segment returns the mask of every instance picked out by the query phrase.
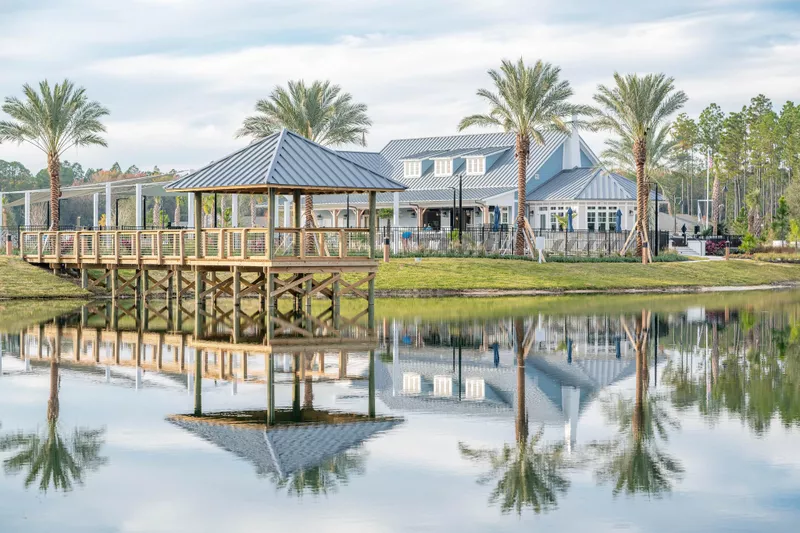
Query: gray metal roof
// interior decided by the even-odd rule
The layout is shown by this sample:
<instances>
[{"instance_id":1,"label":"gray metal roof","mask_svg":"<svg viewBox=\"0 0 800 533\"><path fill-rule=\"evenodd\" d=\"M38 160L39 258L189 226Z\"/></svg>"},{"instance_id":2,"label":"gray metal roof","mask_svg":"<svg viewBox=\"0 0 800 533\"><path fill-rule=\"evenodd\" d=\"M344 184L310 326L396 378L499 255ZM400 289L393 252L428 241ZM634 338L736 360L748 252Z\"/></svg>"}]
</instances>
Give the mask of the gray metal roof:
<instances>
[{"instance_id":1,"label":"gray metal roof","mask_svg":"<svg viewBox=\"0 0 800 533\"><path fill-rule=\"evenodd\" d=\"M219 192L234 192L263 191L269 188L298 189L310 192L332 191L341 192L387 191L404 190L403 185L338 153L285 129L251 144L169 185L168 189L190 191L205 190Z\"/></svg>"},{"instance_id":2,"label":"gray metal roof","mask_svg":"<svg viewBox=\"0 0 800 533\"><path fill-rule=\"evenodd\" d=\"M279 425L272 428L261 428L218 423L211 416L202 418L170 417L168 421L250 462L259 475L273 474L281 478L318 466L328 459L340 454L400 424L402 420L386 418L363 419L347 423L328 424Z\"/></svg>"},{"instance_id":3,"label":"gray metal roof","mask_svg":"<svg viewBox=\"0 0 800 533\"><path fill-rule=\"evenodd\" d=\"M379 152L353 151L345 151L337 150L337 153L341 156L353 162L387 177L390 173L386 162Z\"/></svg>"},{"instance_id":4,"label":"gray metal roof","mask_svg":"<svg viewBox=\"0 0 800 533\"><path fill-rule=\"evenodd\" d=\"M400 203L452 202L453 190L448 188L442 189L409 189L400 193ZM489 188L466 188L462 189L463 200L469 202L482 200L513 190L507 187ZM346 195L319 195L314 197L314 206L331 205L344 205L348 202ZM349 202L351 206L366 205L368 200L366 195L350 195ZM385 204L391 206L393 202L392 193L378 193L377 198L377 205Z\"/></svg>"},{"instance_id":5,"label":"gray metal roof","mask_svg":"<svg viewBox=\"0 0 800 533\"><path fill-rule=\"evenodd\" d=\"M440 189L457 183L457 176L435 177L433 167L418 178L403 178L403 161L407 159L431 158L449 152L464 154L464 150L469 149L473 151L491 149L490 153L506 149L486 171L484 175L464 177L464 187L515 187L517 179L517 165L514 147L516 142L515 133L491 133L487 134L460 135L391 141L380 151L391 172L390 177L395 180L404 183L411 189ZM567 139L569 135L559 132L546 132L544 145L532 144L527 171L529 179L540 170L542 165ZM463 165L453 169L453 173L457 174Z\"/></svg>"},{"instance_id":6,"label":"gray metal roof","mask_svg":"<svg viewBox=\"0 0 800 533\"><path fill-rule=\"evenodd\" d=\"M618 174L612 173L604 169L591 167L581 167L568 170L564 170L537 188L529 189L526 193L527 201L572 200L611 200L636 201L636 183ZM651 198L655 200L655 194L651 191Z\"/></svg>"}]
</instances>

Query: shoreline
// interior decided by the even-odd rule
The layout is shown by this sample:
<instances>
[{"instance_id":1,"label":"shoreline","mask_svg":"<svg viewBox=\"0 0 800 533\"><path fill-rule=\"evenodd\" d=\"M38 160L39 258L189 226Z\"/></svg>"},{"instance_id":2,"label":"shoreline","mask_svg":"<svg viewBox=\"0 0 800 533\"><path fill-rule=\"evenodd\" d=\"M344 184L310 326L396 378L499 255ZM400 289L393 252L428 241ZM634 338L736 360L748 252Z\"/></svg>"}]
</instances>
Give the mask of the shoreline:
<instances>
[{"instance_id":1,"label":"shoreline","mask_svg":"<svg viewBox=\"0 0 800 533\"><path fill-rule=\"evenodd\" d=\"M614 295L637 294L685 294L727 292L775 290L782 290L800 287L800 281L796 282L786 282L771 284L733 286L687 286L622 289L518 289L416 289L376 290L376 297L383 298L422 298L461 297L484 298L514 296L545 296L578 295L599 295L603 294Z\"/></svg>"},{"instance_id":2,"label":"shoreline","mask_svg":"<svg viewBox=\"0 0 800 533\"><path fill-rule=\"evenodd\" d=\"M517 296L562 296L589 295L684 294L764 291L771 290L783 290L800 288L800 281L758 285L696 286L686 286L621 289L464 289L383 289L375 291L376 298L433 298L452 297L487 298ZM62 301L112 301L111 296L102 294L55 297L32 296L12 297L0 297L0 302L9 302L26 300L35 301L57 300ZM136 299L134 295L124 295L118 300L129 300Z\"/></svg>"}]
</instances>

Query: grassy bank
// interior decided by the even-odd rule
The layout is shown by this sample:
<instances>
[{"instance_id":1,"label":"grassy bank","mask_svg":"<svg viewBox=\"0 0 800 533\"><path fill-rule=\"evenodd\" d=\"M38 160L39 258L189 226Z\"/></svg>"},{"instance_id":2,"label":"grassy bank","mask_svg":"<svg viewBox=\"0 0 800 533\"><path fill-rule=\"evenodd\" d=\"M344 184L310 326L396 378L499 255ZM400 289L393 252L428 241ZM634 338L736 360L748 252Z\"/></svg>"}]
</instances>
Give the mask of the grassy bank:
<instances>
[{"instance_id":1,"label":"grassy bank","mask_svg":"<svg viewBox=\"0 0 800 533\"><path fill-rule=\"evenodd\" d=\"M650 289L689 287L740 286L800 282L800 265L774 264L743 260L658 263L647 265L624 263L551 263L543 264L514 260L424 258L419 264L412 259L398 259L382 265L376 284L377 289L387 291L420 290L467 290L474 289L497 290L605 290Z\"/></svg>"},{"instance_id":2,"label":"grassy bank","mask_svg":"<svg viewBox=\"0 0 800 533\"><path fill-rule=\"evenodd\" d=\"M89 294L75 284L57 277L45 270L30 265L18 259L0 255L0 299L23 298L71 298L85 296Z\"/></svg>"}]
</instances>

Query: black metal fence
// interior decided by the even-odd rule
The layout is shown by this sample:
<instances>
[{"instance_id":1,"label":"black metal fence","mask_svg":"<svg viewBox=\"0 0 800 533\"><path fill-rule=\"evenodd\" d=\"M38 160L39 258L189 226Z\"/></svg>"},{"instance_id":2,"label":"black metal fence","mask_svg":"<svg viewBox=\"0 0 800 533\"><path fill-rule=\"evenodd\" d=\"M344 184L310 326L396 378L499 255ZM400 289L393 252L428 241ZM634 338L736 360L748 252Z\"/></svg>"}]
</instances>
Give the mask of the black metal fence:
<instances>
[{"instance_id":1,"label":"black metal fence","mask_svg":"<svg viewBox=\"0 0 800 533\"><path fill-rule=\"evenodd\" d=\"M512 255L516 230L514 226L503 225L496 229L493 225L469 226L459 234L458 230L445 229L439 230L410 227L384 227L381 231L382 239L389 238L392 252L396 254L455 253ZM596 257L617 254L622 249L629 235L628 231L615 231L597 232L585 230L578 230L571 232L548 230L534 230L535 236L544 239L543 252L554 255ZM655 247L657 241L659 251L665 250L669 244L669 233L665 231L658 232L658 242L655 232L651 231L649 237L651 246ZM634 250L634 244L629 249Z\"/></svg>"}]
</instances>

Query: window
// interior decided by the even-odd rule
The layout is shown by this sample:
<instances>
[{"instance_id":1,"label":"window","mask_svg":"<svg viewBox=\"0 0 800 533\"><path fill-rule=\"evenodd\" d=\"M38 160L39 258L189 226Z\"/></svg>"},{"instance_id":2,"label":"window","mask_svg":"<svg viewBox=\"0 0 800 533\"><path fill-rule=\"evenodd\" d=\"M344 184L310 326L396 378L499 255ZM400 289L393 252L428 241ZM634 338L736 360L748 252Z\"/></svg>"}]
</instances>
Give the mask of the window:
<instances>
[{"instance_id":1,"label":"window","mask_svg":"<svg viewBox=\"0 0 800 533\"><path fill-rule=\"evenodd\" d=\"M417 373L407 372L403 374L403 392L407 394L419 394L421 391L421 375Z\"/></svg>"},{"instance_id":2,"label":"window","mask_svg":"<svg viewBox=\"0 0 800 533\"><path fill-rule=\"evenodd\" d=\"M501 224L509 224L509 208L507 207L502 207L501 209L501 213L500 220Z\"/></svg>"},{"instance_id":3,"label":"window","mask_svg":"<svg viewBox=\"0 0 800 533\"><path fill-rule=\"evenodd\" d=\"M465 395L467 399L474 400L485 400L485 381L481 378L467 378L465 386Z\"/></svg>"},{"instance_id":4,"label":"window","mask_svg":"<svg viewBox=\"0 0 800 533\"><path fill-rule=\"evenodd\" d=\"M587 230L591 232L596 231L597 227L597 213L595 207L587 207Z\"/></svg>"},{"instance_id":5,"label":"window","mask_svg":"<svg viewBox=\"0 0 800 533\"><path fill-rule=\"evenodd\" d=\"M435 162L435 176L447 176L452 175L452 159L436 159Z\"/></svg>"},{"instance_id":6,"label":"window","mask_svg":"<svg viewBox=\"0 0 800 533\"><path fill-rule=\"evenodd\" d=\"M562 205L561 207L551 207L550 210L550 229L554 231L557 230L564 230L563 224L555 217L564 217L565 209Z\"/></svg>"},{"instance_id":7,"label":"window","mask_svg":"<svg viewBox=\"0 0 800 533\"><path fill-rule=\"evenodd\" d=\"M421 177L421 161L404 161L404 177Z\"/></svg>"},{"instance_id":8,"label":"window","mask_svg":"<svg viewBox=\"0 0 800 533\"><path fill-rule=\"evenodd\" d=\"M467 174L476 175L485 174L485 157L472 157L472 158L466 158Z\"/></svg>"},{"instance_id":9,"label":"window","mask_svg":"<svg viewBox=\"0 0 800 533\"><path fill-rule=\"evenodd\" d=\"M451 376L442 375L434 376L434 390L433 392L435 396L440 396L449 397L453 395L453 380Z\"/></svg>"},{"instance_id":10,"label":"window","mask_svg":"<svg viewBox=\"0 0 800 533\"><path fill-rule=\"evenodd\" d=\"M605 208L603 208L598 210L598 231L603 232L607 231L607 212Z\"/></svg>"},{"instance_id":11,"label":"window","mask_svg":"<svg viewBox=\"0 0 800 533\"><path fill-rule=\"evenodd\" d=\"M617 217L616 218L617 207L607 207L609 215L608 220L608 227L609 231L616 231L617 229L616 225Z\"/></svg>"}]
</instances>

